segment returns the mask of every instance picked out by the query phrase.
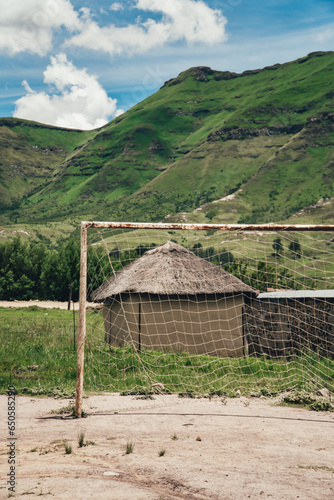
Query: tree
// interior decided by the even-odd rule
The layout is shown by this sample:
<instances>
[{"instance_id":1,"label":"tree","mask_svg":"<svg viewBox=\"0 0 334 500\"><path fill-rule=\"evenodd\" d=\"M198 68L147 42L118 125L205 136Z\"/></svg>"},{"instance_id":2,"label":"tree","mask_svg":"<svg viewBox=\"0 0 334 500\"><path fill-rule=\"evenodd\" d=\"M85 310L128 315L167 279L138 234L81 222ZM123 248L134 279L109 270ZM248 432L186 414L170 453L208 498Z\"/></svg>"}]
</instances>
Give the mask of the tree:
<instances>
[{"instance_id":1,"label":"tree","mask_svg":"<svg viewBox=\"0 0 334 500\"><path fill-rule=\"evenodd\" d=\"M69 240L66 245L61 248L59 252L49 252L44 261L40 279L44 298L50 300L68 301L70 291L72 288L72 296L73 300L78 300L79 291L80 269L80 247L73 240Z\"/></svg>"},{"instance_id":2,"label":"tree","mask_svg":"<svg viewBox=\"0 0 334 500\"><path fill-rule=\"evenodd\" d=\"M301 258L301 246L297 239L293 239L295 240L291 241L288 248L292 253L292 257L296 259L297 258Z\"/></svg>"},{"instance_id":3,"label":"tree","mask_svg":"<svg viewBox=\"0 0 334 500\"><path fill-rule=\"evenodd\" d=\"M278 257L280 257L283 252L284 248L280 237L278 237L274 239L273 244L274 253L273 256Z\"/></svg>"},{"instance_id":4,"label":"tree","mask_svg":"<svg viewBox=\"0 0 334 500\"><path fill-rule=\"evenodd\" d=\"M200 249L204 248L203 247L203 245L199 242L198 242L194 244L191 250L193 250L191 251L197 255L199 255Z\"/></svg>"},{"instance_id":5,"label":"tree","mask_svg":"<svg viewBox=\"0 0 334 500\"><path fill-rule=\"evenodd\" d=\"M225 248L223 248L220 253L219 257L219 261L221 266L224 266L233 262L234 261L234 257L232 253Z\"/></svg>"},{"instance_id":6,"label":"tree","mask_svg":"<svg viewBox=\"0 0 334 500\"><path fill-rule=\"evenodd\" d=\"M44 260L47 254L47 250L43 244L32 241L27 242L22 242L18 236L12 240L0 245L0 298L3 300L27 300L40 298L40 276Z\"/></svg>"},{"instance_id":7,"label":"tree","mask_svg":"<svg viewBox=\"0 0 334 500\"><path fill-rule=\"evenodd\" d=\"M224 266L229 272L254 289L262 292L267 291L267 288L291 289L298 289L300 286L286 268L279 268L273 265L263 261L259 261L255 264L241 259Z\"/></svg>"}]
</instances>

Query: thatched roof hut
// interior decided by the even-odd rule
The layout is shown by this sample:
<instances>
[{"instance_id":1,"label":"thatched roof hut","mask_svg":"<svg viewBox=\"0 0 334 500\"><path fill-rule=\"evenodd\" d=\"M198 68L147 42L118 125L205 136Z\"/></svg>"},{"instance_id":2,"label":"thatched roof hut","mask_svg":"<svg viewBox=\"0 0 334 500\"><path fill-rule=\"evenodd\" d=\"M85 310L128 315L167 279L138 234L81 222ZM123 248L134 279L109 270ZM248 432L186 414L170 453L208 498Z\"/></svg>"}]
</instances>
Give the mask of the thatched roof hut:
<instances>
[{"instance_id":1,"label":"thatched roof hut","mask_svg":"<svg viewBox=\"0 0 334 500\"><path fill-rule=\"evenodd\" d=\"M96 290L92 296L93 300L99 301L123 293L135 293L169 295L226 294L241 293L239 292L253 293L253 289L231 274L211 263L197 256L185 248L168 240L166 243L148 251L140 258L131 263L116 274Z\"/></svg>"},{"instance_id":2,"label":"thatched roof hut","mask_svg":"<svg viewBox=\"0 0 334 500\"><path fill-rule=\"evenodd\" d=\"M162 245L146 252L143 256L122 269L96 290L92 295L93 301L104 301L104 317L107 342L119 346L129 343L138 347L144 346L148 348L178 350L194 353L204 353L241 356L245 350L245 341L243 337L242 310L245 296L255 295L253 289L234 276L215 265L197 256L180 245L168 241Z\"/></svg>"}]
</instances>

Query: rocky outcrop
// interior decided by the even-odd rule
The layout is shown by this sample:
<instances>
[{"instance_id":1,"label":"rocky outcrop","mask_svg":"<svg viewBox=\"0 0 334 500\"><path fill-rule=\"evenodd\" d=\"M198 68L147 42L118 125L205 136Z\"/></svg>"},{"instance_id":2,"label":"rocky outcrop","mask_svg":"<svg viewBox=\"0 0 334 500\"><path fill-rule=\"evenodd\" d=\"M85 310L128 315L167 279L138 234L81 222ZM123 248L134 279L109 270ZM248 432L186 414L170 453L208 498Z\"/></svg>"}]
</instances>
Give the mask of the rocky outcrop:
<instances>
[{"instance_id":1,"label":"rocky outcrop","mask_svg":"<svg viewBox=\"0 0 334 500\"><path fill-rule=\"evenodd\" d=\"M225 127L210 133L208 137L208 141L223 140L223 141L232 140L242 140L250 138L262 136L281 135L281 134L288 135L293 135L299 132L303 129L303 125L292 125L277 127L273 127L251 128Z\"/></svg>"}]
</instances>

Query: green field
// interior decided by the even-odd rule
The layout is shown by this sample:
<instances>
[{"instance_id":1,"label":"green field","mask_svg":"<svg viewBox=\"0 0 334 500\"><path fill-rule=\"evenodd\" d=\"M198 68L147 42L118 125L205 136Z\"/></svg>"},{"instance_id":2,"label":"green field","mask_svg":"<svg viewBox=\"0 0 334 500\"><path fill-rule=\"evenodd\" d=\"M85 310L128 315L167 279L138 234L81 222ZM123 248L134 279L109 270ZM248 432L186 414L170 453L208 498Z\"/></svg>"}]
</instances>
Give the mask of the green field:
<instances>
[{"instance_id":1,"label":"green field","mask_svg":"<svg viewBox=\"0 0 334 500\"><path fill-rule=\"evenodd\" d=\"M101 315L93 311L87 314L87 334L85 356L85 378L84 387L86 394L105 391L148 395L153 393L152 384L163 384L164 388L162 392L178 393L185 396L207 396L220 395L235 396L238 389L245 395L275 395L289 388L298 391L313 393L319 388L326 387L333 392L334 368L334 360L321 359L314 353L307 353L303 356L286 359L276 359L248 357L238 359L198 356L181 353L144 351L140 353L131 348L121 349L112 348L104 343L103 327ZM48 310L34 306L20 309L12 309L0 308L0 392L5 393L9 385L14 385L20 394L61 397L74 397L76 382L76 352L74 340L74 317L72 311Z\"/></svg>"}]
</instances>

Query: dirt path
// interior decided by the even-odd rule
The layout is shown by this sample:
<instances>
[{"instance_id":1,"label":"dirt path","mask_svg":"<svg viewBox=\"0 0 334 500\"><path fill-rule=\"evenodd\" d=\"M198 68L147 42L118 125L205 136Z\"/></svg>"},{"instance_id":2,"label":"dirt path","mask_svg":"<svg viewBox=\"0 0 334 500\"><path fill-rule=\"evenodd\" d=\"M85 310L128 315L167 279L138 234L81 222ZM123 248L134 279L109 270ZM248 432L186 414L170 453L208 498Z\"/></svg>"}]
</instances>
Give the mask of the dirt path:
<instances>
[{"instance_id":1,"label":"dirt path","mask_svg":"<svg viewBox=\"0 0 334 500\"><path fill-rule=\"evenodd\" d=\"M0 307L13 308L18 308L34 306L38 306L42 308L53 309L51 308L64 309L68 309L68 302L45 301L34 300L28 301L20 301L16 300L14 301L0 301ZM71 311L73 308L78 311L78 303L71 303Z\"/></svg>"},{"instance_id":2,"label":"dirt path","mask_svg":"<svg viewBox=\"0 0 334 500\"><path fill-rule=\"evenodd\" d=\"M181 399L176 396L156 396L154 400L144 400L111 394L85 398L84 407L88 414L88 418L77 420L63 418L49 412L74 403L67 400L43 399L19 396L16 400L16 498L32 497L63 499L164 500L220 500L271 499L330 500L334 499L334 414L273 406L269 401L242 398L229 400ZM1 425L1 471L8 471L8 429ZM1 415L7 415L7 396L0 396ZM7 485L2 474L0 498L8 498ZM84 431L86 446L78 448L78 434ZM72 446L72 454L65 454L63 439ZM134 443L133 453L125 454L126 444Z\"/></svg>"},{"instance_id":3,"label":"dirt path","mask_svg":"<svg viewBox=\"0 0 334 500\"><path fill-rule=\"evenodd\" d=\"M18 308L36 306L43 308L50 309L54 308L59 309L68 310L68 302L46 301L33 300L29 301L20 301L16 300L14 301L0 301L0 307L11 308ZM77 311L79 308L79 303L75 303L71 302L71 310L75 309ZM88 305L90 307L99 307L100 304L90 302Z\"/></svg>"}]
</instances>

